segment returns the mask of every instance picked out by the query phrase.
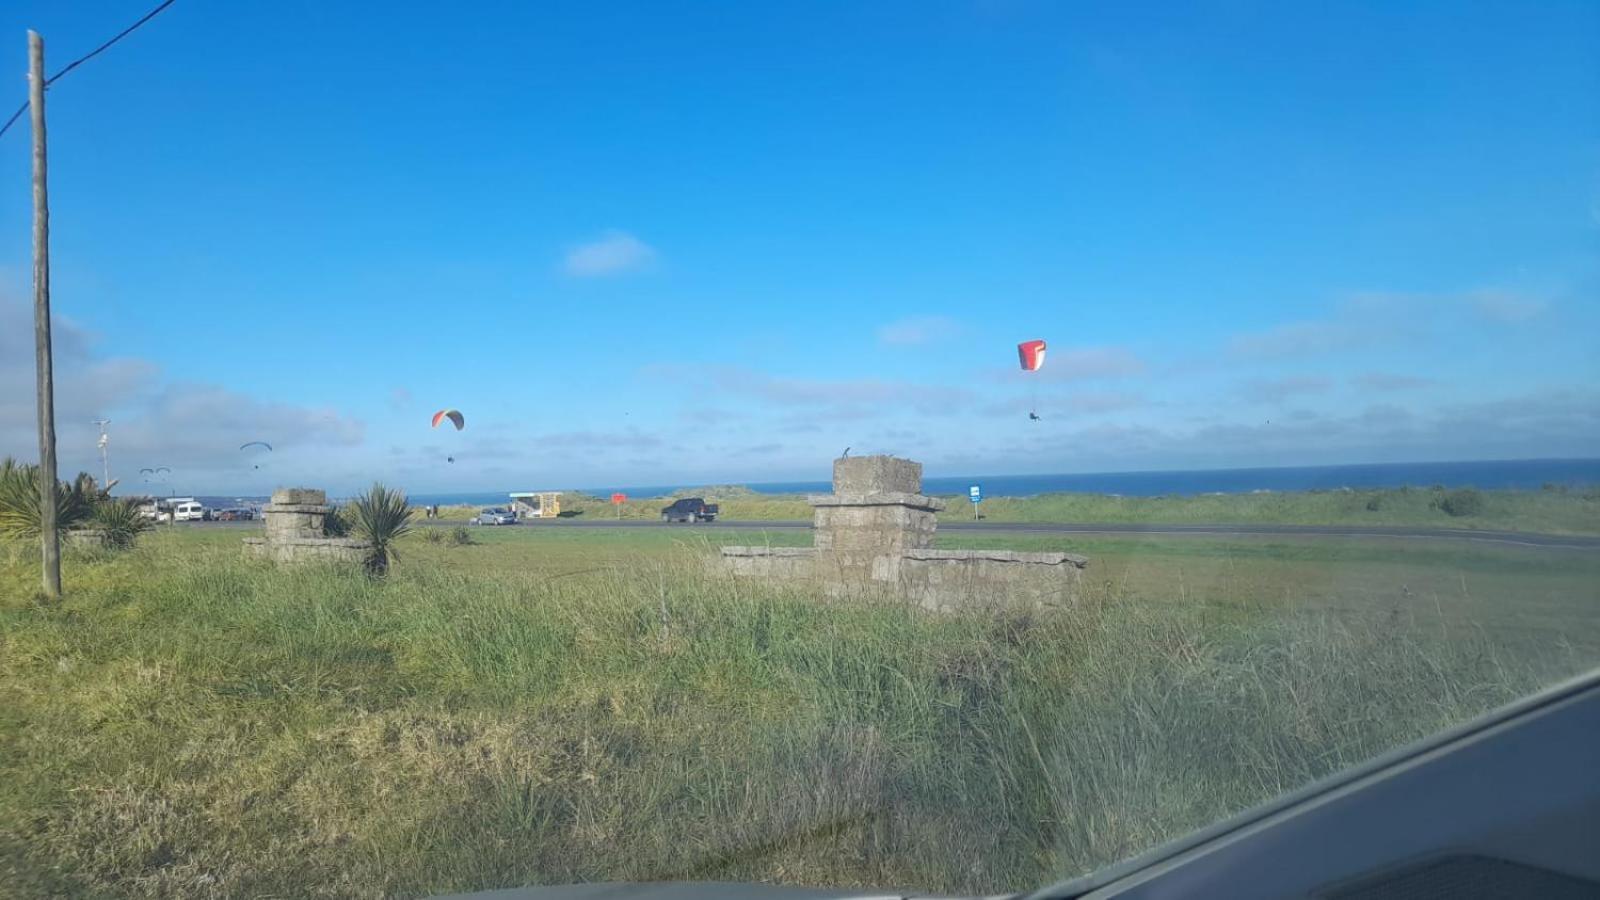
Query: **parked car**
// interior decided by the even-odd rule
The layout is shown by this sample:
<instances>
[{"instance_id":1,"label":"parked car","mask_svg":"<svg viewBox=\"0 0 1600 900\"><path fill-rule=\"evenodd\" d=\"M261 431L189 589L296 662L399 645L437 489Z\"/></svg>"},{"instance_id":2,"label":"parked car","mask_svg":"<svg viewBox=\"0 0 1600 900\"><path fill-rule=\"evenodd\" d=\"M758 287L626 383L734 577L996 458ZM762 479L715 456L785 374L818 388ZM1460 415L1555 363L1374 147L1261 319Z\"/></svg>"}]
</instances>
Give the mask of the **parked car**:
<instances>
[{"instance_id":1,"label":"parked car","mask_svg":"<svg viewBox=\"0 0 1600 900\"><path fill-rule=\"evenodd\" d=\"M217 521L246 521L254 518L252 511L242 508L229 508L215 511L212 515L212 518Z\"/></svg>"},{"instance_id":2,"label":"parked car","mask_svg":"<svg viewBox=\"0 0 1600 900\"><path fill-rule=\"evenodd\" d=\"M512 525L516 523L516 517L512 511L508 509L496 507L483 509L477 517L473 520L476 525Z\"/></svg>"},{"instance_id":3,"label":"parked car","mask_svg":"<svg viewBox=\"0 0 1600 900\"><path fill-rule=\"evenodd\" d=\"M692 524L698 521L709 522L714 521L719 511L718 504L707 504L703 498L682 498L661 510L662 522L680 522Z\"/></svg>"},{"instance_id":4,"label":"parked car","mask_svg":"<svg viewBox=\"0 0 1600 900\"><path fill-rule=\"evenodd\" d=\"M196 500L186 500L175 504L173 508L173 521L203 521L206 513L204 506Z\"/></svg>"}]
</instances>

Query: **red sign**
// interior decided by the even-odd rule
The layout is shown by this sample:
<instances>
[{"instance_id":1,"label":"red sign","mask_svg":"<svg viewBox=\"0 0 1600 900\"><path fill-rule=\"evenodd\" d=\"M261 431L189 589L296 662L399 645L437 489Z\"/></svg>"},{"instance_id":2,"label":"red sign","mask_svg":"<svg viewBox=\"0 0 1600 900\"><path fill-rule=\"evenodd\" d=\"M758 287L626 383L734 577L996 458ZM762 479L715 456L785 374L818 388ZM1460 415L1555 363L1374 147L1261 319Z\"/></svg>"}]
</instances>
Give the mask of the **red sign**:
<instances>
[{"instance_id":1,"label":"red sign","mask_svg":"<svg viewBox=\"0 0 1600 900\"><path fill-rule=\"evenodd\" d=\"M613 504L619 505L626 501L626 495L622 493L613 493L610 499Z\"/></svg>"}]
</instances>

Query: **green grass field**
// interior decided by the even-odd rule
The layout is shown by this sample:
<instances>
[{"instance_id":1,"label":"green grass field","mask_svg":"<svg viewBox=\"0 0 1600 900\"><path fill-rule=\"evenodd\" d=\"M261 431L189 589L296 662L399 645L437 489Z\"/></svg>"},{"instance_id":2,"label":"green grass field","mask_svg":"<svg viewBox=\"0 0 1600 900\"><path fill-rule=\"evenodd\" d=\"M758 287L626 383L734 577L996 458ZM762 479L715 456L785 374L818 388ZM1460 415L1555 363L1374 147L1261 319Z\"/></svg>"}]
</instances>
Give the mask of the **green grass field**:
<instances>
[{"instance_id":1,"label":"green grass field","mask_svg":"<svg viewBox=\"0 0 1600 900\"><path fill-rule=\"evenodd\" d=\"M1507 530L1559 534L1600 534L1600 492L1593 490L1477 491L1478 509L1466 510L1443 502L1453 492L1426 488L1138 497L1085 494L1054 494L1028 498L991 498L980 504L984 518L996 522L1047 523L1262 524L1401 526ZM680 496L702 496L719 503L725 520L809 520L812 510L799 495L764 495L738 488L708 488L681 492ZM654 519L670 498L631 498L618 509L604 499L571 492L561 500L564 514L586 518ZM970 519L973 513L965 497L948 497L942 520ZM443 518L463 521L476 514L478 507L452 506L441 509Z\"/></svg>"},{"instance_id":2,"label":"green grass field","mask_svg":"<svg viewBox=\"0 0 1600 900\"><path fill-rule=\"evenodd\" d=\"M129 554L69 556L66 602L44 607L31 599L37 568L30 548L0 548L0 875L15 896L398 896L578 880L694 878L977 892L1026 888L1104 864L1591 666L1600 655L1600 564L1591 553L1431 541L942 535L945 545L1072 549L1092 558L1082 596L1069 608L1041 613L931 615L898 605L829 603L796 591L707 575L712 543L806 543L806 531L476 529L468 547L408 538L387 581L319 568L281 570L240 557L242 530L200 527L154 533Z\"/></svg>"}]
</instances>

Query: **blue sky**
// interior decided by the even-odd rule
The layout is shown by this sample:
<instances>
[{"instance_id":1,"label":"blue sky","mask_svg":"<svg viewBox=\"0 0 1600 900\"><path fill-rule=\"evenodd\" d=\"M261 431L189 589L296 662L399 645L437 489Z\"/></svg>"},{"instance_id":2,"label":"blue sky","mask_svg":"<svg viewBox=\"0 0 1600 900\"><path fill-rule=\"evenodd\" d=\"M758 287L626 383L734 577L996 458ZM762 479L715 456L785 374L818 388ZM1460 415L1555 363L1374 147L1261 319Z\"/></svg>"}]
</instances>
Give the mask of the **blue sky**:
<instances>
[{"instance_id":1,"label":"blue sky","mask_svg":"<svg viewBox=\"0 0 1600 900\"><path fill-rule=\"evenodd\" d=\"M113 469L170 465L181 491L258 491L289 480L344 490L378 477L420 491L820 478L843 446L918 457L937 475L1595 455L1600 446L1600 8L1592 3L1090 5L1028 2L759 4L221 3L181 0L143 30L60 81L50 92L51 184L63 467L95 465L92 418L111 417ZM32 457L27 129L0 138L0 451ZM0 70L25 72L25 27L44 33L52 71L144 13L150 0L25 1L0 13ZM1049 340L1049 362L1033 380L1016 372L1016 341ZM259 438L279 448L261 470L240 463L237 444ZM444 405L464 410L465 433L432 432L427 417Z\"/></svg>"}]
</instances>

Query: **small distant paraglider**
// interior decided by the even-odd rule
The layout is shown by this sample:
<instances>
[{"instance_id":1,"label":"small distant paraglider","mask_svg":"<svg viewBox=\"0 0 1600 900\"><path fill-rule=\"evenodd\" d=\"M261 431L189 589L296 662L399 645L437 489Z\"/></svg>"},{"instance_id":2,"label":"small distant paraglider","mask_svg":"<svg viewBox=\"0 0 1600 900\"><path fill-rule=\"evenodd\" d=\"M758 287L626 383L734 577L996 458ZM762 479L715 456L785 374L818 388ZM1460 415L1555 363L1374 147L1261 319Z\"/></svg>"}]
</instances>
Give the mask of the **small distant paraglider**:
<instances>
[{"instance_id":1,"label":"small distant paraglider","mask_svg":"<svg viewBox=\"0 0 1600 900\"><path fill-rule=\"evenodd\" d=\"M431 421L431 427L437 429L441 423L447 420L452 423L457 431L463 430L465 421L463 415L459 410L447 408L440 410L433 415ZM453 456L446 456L446 462L452 464L456 461Z\"/></svg>"},{"instance_id":2,"label":"small distant paraglider","mask_svg":"<svg viewBox=\"0 0 1600 900\"><path fill-rule=\"evenodd\" d=\"M240 445L239 449L241 452L249 450L252 448L261 448L261 450L255 452L258 456L261 451L272 452L273 448L270 444L264 441L250 441ZM253 469L259 469L261 464L257 461L252 461Z\"/></svg>"},{"instance_id":3,"label":"small distant paraglider","mask_svg":"<svg viewBox=\"0 0 1600 900\"><path fill-rule=\"evenodd\" d=\"M1038 372L1044 364L1047 346L1045 341L1041 339L1023 341L1017 345L1020 366L1023 372ZM1037 381L1032 384L1033 398L1029 415L1030 421L1037 421L1041 419L1037 412Z\"/></svg>"}]
</instances>

